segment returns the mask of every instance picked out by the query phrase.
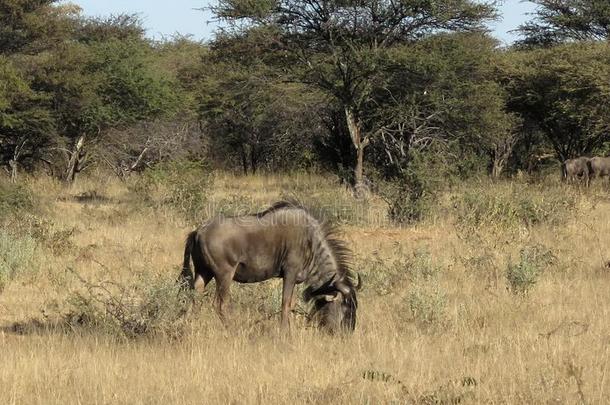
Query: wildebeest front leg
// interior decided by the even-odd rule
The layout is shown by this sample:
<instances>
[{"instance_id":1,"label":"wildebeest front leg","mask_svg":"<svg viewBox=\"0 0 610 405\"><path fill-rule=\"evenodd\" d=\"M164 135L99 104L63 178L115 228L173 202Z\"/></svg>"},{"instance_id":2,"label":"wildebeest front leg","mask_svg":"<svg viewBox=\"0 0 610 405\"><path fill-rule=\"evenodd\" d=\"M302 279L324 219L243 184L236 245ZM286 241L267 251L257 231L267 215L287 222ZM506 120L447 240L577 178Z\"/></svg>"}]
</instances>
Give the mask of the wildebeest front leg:
<instances>
[{"instance_id":1,"label":"wildebeest front leg","mask_svg":"<svg viewBox=\"0 0 610 405\"><path fill-rule=\"evenodd\" d=\"M291 310L292 305L292 301L295 284L295 277L288 274L283 277L282 307L281 312L281 329L285 330L289 329L290 325L289 315Z\"/></svg>"}]
</instances>

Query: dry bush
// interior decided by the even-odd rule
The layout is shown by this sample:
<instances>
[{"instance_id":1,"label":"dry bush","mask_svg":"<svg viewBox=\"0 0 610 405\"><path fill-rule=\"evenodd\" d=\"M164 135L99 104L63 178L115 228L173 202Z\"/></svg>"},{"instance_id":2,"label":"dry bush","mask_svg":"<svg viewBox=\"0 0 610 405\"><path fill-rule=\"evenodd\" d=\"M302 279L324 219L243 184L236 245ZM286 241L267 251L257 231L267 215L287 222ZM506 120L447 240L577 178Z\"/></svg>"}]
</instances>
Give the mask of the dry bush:
<instances>
[{"instance_id":1,"label":"dry bush","mask_svg":"<svg viewBox=\"0 0 610 405\"><path fill-rule=\"evenodd\" d=\"M162 162L147 170L130 182L130 188L141 204L152 207L160 212L169 211L178 213L188 220L200 220L212 188L213 178L211 172L202 161L195 161L181 160L175 161Z\"/></svg>"},{"instance_id":2,"label":"dry bush","mask_svg":"<svg viewBox=\"0 0 610 405\"><path fill-rule=\"evenodd\" d=\"M132 173L140 172L162 162L169 162L173 160L198 160L204 156L206 148L203 135L198 123L188 117L181 117L173 121L168 122L164 121L142 122L132 127L117 129L112 129L102 134L98 142L94 146L93 155L99 166L109 166L121 179Z\"/></svg>"},{"instance_id":3,"label":"dry bush","mask_svg":"<svg viewBox=\"0 0 610 405\"><path fill-rule=\"evenodd\" d=\"M160 337L180 337L183 333L187 321L185 317L192 300L192 294L179 286L175 280L147 275L141 275L133 282L125 284L111 281L90 282L77 275L81 288L71 293L66 300L67 308L63 309L62 323L73 329L85 330L95 333L104 333L117 338Z\"/></svg>"}]
</instances>

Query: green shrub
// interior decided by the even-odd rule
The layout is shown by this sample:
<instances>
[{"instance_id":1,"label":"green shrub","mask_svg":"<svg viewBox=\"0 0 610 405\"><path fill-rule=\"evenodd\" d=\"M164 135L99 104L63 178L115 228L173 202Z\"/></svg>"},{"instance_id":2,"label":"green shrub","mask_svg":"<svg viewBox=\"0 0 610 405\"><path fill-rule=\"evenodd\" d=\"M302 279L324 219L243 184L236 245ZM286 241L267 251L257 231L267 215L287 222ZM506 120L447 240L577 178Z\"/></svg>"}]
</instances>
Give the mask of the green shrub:
<instances>
[{"instance_id":1,"label":"green shrub","mask_svg":"<svg viewBox=\"0 0 610 405\"><path fill-rule=\"evenodd\" d=\"M413 253L413 257L409 262L409 273L412 281L422 280L426 281L437 277L441 270L441 267L433 261L431 254L426 249L418 249Z\"/></svg>"},{"instance_id":2,"label":"green shrub","mask_svg":"<svg viewBox=\"0 0 610 405\"><path fill-rule=\"evenodd\" d=\"M394 224L403 225L414 223L424 219L431 210L434 196L430 184L425 181L415 172L411 172L402 176L389 181L384 182L380 188L380 195L384 199L388 206L388 217Z\"/></svg>"},{"instance_id":3,"label":"green shrub","mask_svg":"<svg viewBox=\"0 0 610 405\"><path fill-rule=\"evenodd\" d=\"M176 211L189 220L197 220L203 218L203 211L206 205L213 181L211 173L203 162L198 162L182 160L162 162L144 171L130 186L131 191L144 203L157 209L162 209L168 207Z\"/></svg>"},{"instance_id":4,"label":"green shrub","mask_svg":"<svg viewBox=\"0 0 610 405\"><path fill-rule=\"evenodd\" d=\"M512 227L517 226L532 226L542 224L549 224L556 225L564 222L575 213L576 199L574 194L568 192L564 189L556 188L541 189L537 187L524 184L512 184L507 188L496 187L492 189L484 187L468 190L461 194L452 198L452 204L455 212L458 225L467 227L492 226Z\"/></svg>"},{"instance_id":5,"label":"green shrub","mask_svg":"<svg viewBox=\"0 0 610 405\"><path fill-rule=\"evenodd\" d=\"M407 253L400 244L395 244L395 255L391 258L385 257L381 257L378 252L374 252L372 256L361 257L357 255L354 267L363 278L363 288L366 290L370 289L375 291L377 295L386 295L393 292L401 292L404 286L400 283L407 280L412 284L429 281L436 278L441 271L441 267L433 261L432 255L424 249L418 249L411 253Z\"/></svg>"},{"instance_id":6,"label":"green shrub","mask_svg":"<svg viewBox=\"0 0 610 405\"><path fill-rule=\"evenodd\" d=\"M407 297L407 301L412 320L421 325L426 326L439 323L445 319L446 297L445 293L441 290L436 282L428 282L415 285L410 291Z\"/></svg>"},{"instance_id":7,"label":"green shrub","mask_svg":"<svg viewBox=\"0 0 610 405\"><path fill-rule=\"evenodd\" d=\"M37 253L37 243L31 236L16 237L4 230L0 230L0 291L2 291L7 283L20 275L34 272L39 269L38 262L36 259Z\"/></svg>"},{"instance_id":8,"label":"green shrub","mask_svg":"<svg viewBox=\"0 0 610 405\"><path fill-rule=\"evenodd\" d=\"M12 215L22 212L28 212L33 211L36 205L35 197L29 189L21 185L0 181L0 221Z\"/></svg>"},{"instance_id":9,"label":"green shrub","mask_svg":"<svg viewBox=\"0 0 610 405\"><path fill-rule=\"evenodd\" d=\"M555 262L556 258L552 252L542 245L535 245L526 247L520 251L520 258L518 263L513 263L509 262L506 273L506 277L509 290L514 293L520 295L528 293L537 282L540 276L546 268Z\"/></svg>"}]
</instances>

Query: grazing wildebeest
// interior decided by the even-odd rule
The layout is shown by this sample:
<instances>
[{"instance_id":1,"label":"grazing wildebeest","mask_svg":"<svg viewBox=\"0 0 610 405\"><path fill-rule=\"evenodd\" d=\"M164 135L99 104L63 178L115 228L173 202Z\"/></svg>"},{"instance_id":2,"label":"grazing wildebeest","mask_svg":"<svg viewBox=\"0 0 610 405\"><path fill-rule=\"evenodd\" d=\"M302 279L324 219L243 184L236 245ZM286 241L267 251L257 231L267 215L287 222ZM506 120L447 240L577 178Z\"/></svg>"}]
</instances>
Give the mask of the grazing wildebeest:
<instances>
[{"instance_id":1,"label":"grazing wildebeest","mask_svg":"<svg viewBox=\"0 0 610 405\"><path fill-rule=\"evenodd\" d=\"M590 159L587 157L578 157L580 158L568 159L563 163L562 167L562 171L563 179L568 182L574 182L579 178L584 181L586 186L588 186L590 177L589 167L588 163Z\"/></svg>"},{"instance_id":2,"label":"grazing wildebeest","mask_svg":"<svg viewBox=\"0 0 610 405\"><path fill-rule=\"evenodd\" d=\"M216 281L215 307L224 322L224 307L232 280L243 283L259 282L276 277L283 278L281 325L284 330L289 326L289 315L295 284L305 283L304 300L313 303L312 315L324 327L333 332L341 330L353 331L355 327L357 306L356 291L359 286L354 286L348 264L350 252L331 228L324 225L296 203L282 201L275 204L270 208L257 214L234 217L222 217L214 219L187 235L181 279L193 289L198 278L206 285L213 277ZM191 258L194 266L194 276L190 266Z\"/></svg>"},{"instance_id":3,"label":"grazing wildebeest","mask_svg":"<svg viewBox=\"0 0 610 405\"><path fill-rule=\"evenodd\" d=\"M600 177L610 177L610 157L593 157L588 162L589 166L590 176L592 179Z\"/></svg>"}]
</instances>

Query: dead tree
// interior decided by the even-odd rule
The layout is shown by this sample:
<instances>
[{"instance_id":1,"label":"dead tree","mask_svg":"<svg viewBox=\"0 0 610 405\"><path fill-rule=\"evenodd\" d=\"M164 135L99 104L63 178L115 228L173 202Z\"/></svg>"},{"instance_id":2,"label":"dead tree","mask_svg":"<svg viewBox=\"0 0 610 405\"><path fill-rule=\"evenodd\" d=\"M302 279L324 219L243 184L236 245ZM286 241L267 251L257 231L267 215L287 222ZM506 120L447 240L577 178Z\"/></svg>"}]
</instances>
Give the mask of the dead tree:
<instances>
[{"instance_id":1,"label":"dead tree","mask_svg":"<svg viewBox=\"0 0 610 405\"><path fill-rule=\"evenodd\" d=\"M85 135L81 135L78 139L74 146L73 150L69 152L69 158L65 181L70 184L74 182L76 175L84 169L87 158L87 154L84 149L85 139Z\"/></svg>"},{"instance_id":2,"label":"dead tree","mask_svg":"<svg viewBox=\"0 0 610 405\"><path fill-rule=\"evenodd\" d=\"M24 150L24 148L27 142L27 139L20 139L15 146L13 152L13 157L9 160L10 174L10 178L12 183L16 183L18 174L18 167L20 159Z\"/></svg>"}]
</instances>

